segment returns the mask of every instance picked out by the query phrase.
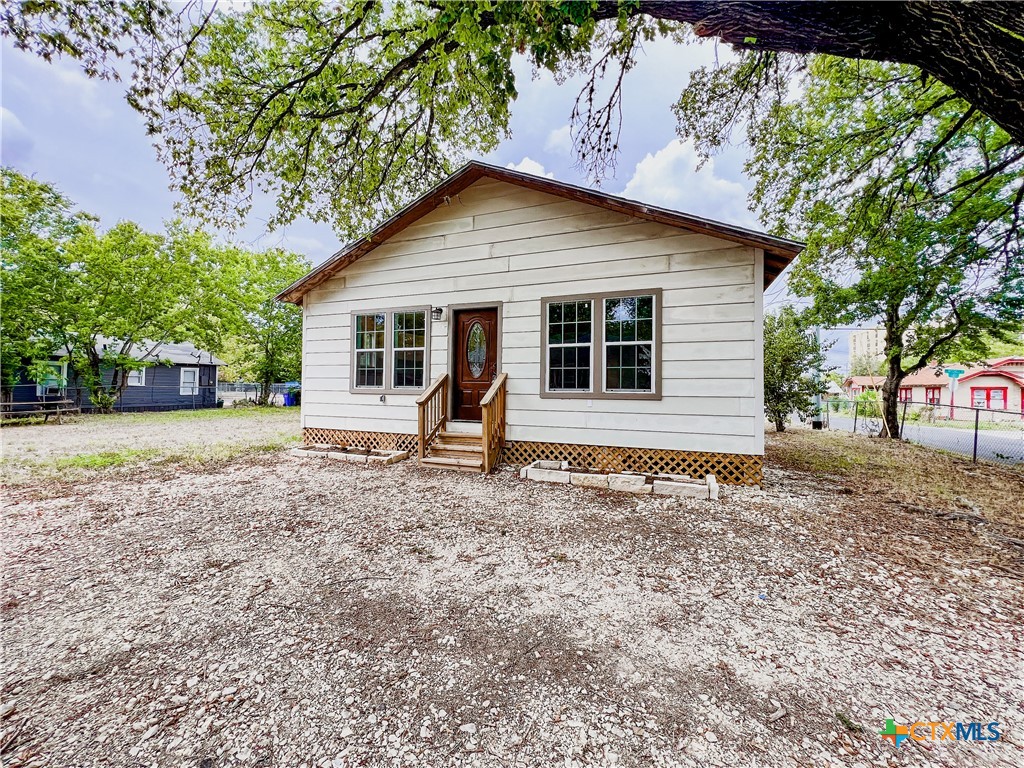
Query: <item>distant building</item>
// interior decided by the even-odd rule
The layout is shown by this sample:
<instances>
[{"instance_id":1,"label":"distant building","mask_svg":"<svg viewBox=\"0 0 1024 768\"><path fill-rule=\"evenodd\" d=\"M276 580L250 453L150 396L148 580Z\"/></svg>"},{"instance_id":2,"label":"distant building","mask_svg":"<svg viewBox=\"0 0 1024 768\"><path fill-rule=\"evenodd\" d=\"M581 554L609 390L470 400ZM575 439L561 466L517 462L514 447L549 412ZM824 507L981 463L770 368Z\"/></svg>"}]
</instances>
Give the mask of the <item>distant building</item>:
<instances>
[{"instance_id":1,"label":"distant building","mask_svg":"<svg viewBox=\"0 0 1024 768\"><path fill-rule=\"evenodd\" d=\"M875 362L881 362L885 357L885 349L886 333L883 328L868 328L849 332L849 358L851 370L856 362L868 360Z\"/></svg>"},{"instance_id":2,"label":"distant building","mask_svg":"<svg viewBox=\"0 0 1024 768\"><path fill-rule=\"evenodd\" d=\"M953 408L974 408L1006 412L1004 418L1021 418L1024 414L1024 357L1008 357L988 361L978 366L959 365L966 372L959 377L955 390L951 384L951 379L940 370L928 368L907 376L901 383L899 398L916 406L931 406L936 409L935 418L956 418ZM885 376L849 376L843 384L848 397L854 398L866 391L881 391Z\"/></svg>"},{"instance_id":3,"label":"distant building","mask_svg":"<svg viewBox=\"0 0 1024 768\"><path fill-rule=\"evenodd\" d=\"M118 411L156 411L215 407L217 400L217 369L226 363L207 351L199 349L189 342L156 344L148 341L131 352L133 358L151 363L149 367L129 373L114 408ZM67 349L60 349L47 361L53 376L41 382L31 381L27 369L20 370L18 382L11 387L4 387L3 398L18 405L11 410L30 412L40 403L56 399L71 399L85 411L95 410L82 378L67 359ZM114 372L106 368L102 373L104 382L109 385Z\"/></svg>"}]
</instances>

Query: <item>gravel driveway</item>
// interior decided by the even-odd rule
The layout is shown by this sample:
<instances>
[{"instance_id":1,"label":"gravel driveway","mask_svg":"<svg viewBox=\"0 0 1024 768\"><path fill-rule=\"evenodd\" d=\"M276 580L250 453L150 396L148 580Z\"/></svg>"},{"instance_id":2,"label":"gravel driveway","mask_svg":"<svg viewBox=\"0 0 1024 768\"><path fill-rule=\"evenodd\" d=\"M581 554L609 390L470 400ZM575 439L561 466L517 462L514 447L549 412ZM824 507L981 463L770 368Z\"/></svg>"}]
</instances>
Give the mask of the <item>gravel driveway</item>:
<instances>
[{"instance_id":1,"label":"gravel driveway","mask_svg":"<svg viewBox=\"0 0 1024 768\"><path fill-rule=\"evenodd\" d=\"M79 416L59 425L53 424L4 427L0 432L4 457L24 461L35 461L128 448L141 450L152 449L168 452L182 449L208 447L213 444L251 445L278 439L284 434L297 435L300 431L298 408L280 409L217 409L147 413Z\"/></svg>"},{"instance_id":2,"label":"gravel driveway","mask_svg":"<svg viewBox=\"0 0 1024 768\"><path fill-rule=\"evenodd\" d=\"M726 488L722 502L632 497L599 490L531 483L507 471L488 477L418 468L412 461L380 469L280 453L238 459L195 472L161 466L122 469L92 481L8 489L3 520L3 736L7 765L70 766L730 766L1021 765L1024 761L1024 614L1019 562L1007 567L1002 544L967 525L885 507L811 474L768 472L769 491ZM1005 739L994 743L908 742L897 748L877 735L887 717L900 721L999 720Z\"/></svg>"}]
</instances>

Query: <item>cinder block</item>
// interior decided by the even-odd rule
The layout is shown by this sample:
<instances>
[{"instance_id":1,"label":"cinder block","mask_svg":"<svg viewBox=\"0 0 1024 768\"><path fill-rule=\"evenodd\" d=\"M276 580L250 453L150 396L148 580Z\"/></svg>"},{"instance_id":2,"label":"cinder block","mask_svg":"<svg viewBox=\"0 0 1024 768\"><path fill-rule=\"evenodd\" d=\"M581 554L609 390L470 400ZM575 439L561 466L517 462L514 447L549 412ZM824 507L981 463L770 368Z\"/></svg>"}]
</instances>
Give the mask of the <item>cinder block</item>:
<instances>
[{"instance_id":1,"label":"cinder block","mask_svg":"<svg viewBox=\"0 0 1024 768\"><path fill-rule=\"evenodd\" d=\"M570 483L570 473L565 471L546 469L531 467L528 471L527 477L532 480L546 482L566 484Z\"/></svg>"},{"instance_id":2,"label":"cinder block","mask_svg":"<svg viewBox=\"0 0 1024 768\"><path fill-rule=\"evenodd\" d=\"M674 481L692 481L693 479L691 476L683 474L657 474L653 478L657 480Z\"/></svg>"},{"instance_id":3,"label":"cinder block","mask_svg":"<svg viewBox=\"0 0 1024 768\"><path fill-rule=\"evenodd\" d=\"M388 465L396 463L405 459L409 456L407 451L388 451L386 452L372 453L368 455L368 462L381 463Z\"/></svg>"},{"instance_id":4,"label":"cinder block","mask_svg":"<svg viewBox=\"0 0 1024 768\"><path fill-rule=\"evenodd\" d=\"M705 480L707 484L709 492L709 499L714 500L718 500L719 496L719 485L714 474L710 474L706 476Z\"/></svg>"},{"instance_id":5,"label":"cinder block","mask_svg":"<svg viewBox=\"0 0 1024 768\"><path fill-rule=\"evenodd\" d=\"M366 454L362 454L338 452L331 452L327 454L330 458L355 463L366 464L368 457Z\"/></svg>"},{"instance_id":6,"label":"cinder block","mask_svg":"<svg viewBox=\"0 0 1024 768\"><path fill-rule=\"evenodd\" d=\"M709 497L709 490L706 484L689 483L679 482L671 482L655 480L653 483L653 493L667 495L683 496L708 499Z\"/></svg>"},{"instance_id":7,"label":"cinder block","mask_svg":"<svg viewBox=\"0 0 1024 768\"><path fill-rule=\"evenodd\" d=\"M570 483L577 486L601 488L609 488L609 480L607 475L600 474L580 473L570 473Z\"/></svg>"},{"instance_id":8,"label":"cinder block","mask_svg":"<svg viewBox=\"0 0 1024 768\"><path fill-rule=\"evenodd\" d=\"M558 470L563 469L564 462L551 460L538 460L529 465L529 466L536 469L553 470Z\"/></svg>"},{"instance_id":9,"label":"cinder block","mask_svg":"<svg viewBox=\"0 0 1024 768\"><path fill-rule=\"evenodd\" d=\"M651 488L646 482L643 475L612 474L608 476L608 486L611 490L635 493L649 493Z\"/></svg>"},{"instance_id":10,"label":"cinder block","mask_svg":"<svg viewBox=\"0 0 1024 768\"><path fill-rule=\"evenodd\" d=\"M294 448L289 451L289 455L300 457L322 457L326 454L322 451L313 450L305 448Z\"/></svg>"},{"instance_id":11,"label":"cinder block","mask_svg":"<svg viewBox=\"0 0 1024 768\"><path fill-rule=\"evenodd\" d=\"M527 479L528 473L532 465L523 466L520 470L519 475L520 479Z\"/></svg>"}]
</instances>

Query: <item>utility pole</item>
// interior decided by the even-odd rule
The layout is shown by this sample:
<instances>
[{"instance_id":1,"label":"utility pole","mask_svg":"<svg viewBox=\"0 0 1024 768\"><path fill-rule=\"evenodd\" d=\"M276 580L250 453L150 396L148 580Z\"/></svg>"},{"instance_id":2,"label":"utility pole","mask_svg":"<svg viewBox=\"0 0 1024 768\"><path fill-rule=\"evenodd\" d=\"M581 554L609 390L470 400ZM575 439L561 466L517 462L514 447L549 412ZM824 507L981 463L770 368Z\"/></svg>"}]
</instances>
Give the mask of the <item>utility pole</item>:
<instances>
[{"instance_id":1,"label":"utility pole","mask_svg":"<svg viewBox=\"0 0 1024 768\"><path fill-rule=\"evenodd\" d=\"M823 429L822 408L822 401L820 391L820 373L817 369L814 373L814 379L816 386L816 392L814 398L814 414L812 418L812 429L819 430ZM820 330L820 326L814 325L814 331L816 348L820 349L821 343Z\"/></svg>"}]
</instances>

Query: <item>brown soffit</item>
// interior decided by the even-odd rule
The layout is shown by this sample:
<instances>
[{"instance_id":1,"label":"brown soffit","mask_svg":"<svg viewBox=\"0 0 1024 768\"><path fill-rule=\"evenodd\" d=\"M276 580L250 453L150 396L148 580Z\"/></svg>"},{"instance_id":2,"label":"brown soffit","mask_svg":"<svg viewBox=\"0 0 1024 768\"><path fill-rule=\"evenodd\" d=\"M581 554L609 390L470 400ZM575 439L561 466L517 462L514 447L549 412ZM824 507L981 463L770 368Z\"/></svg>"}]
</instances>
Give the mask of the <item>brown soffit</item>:
<instances>
[{"instance_id":1,"label":"brown soffit","mask_svg":"<svg viewBox=\"0 0 1024 768\"><path fill-rule=\"evenodd\" d=\"M481 178L489 178L667 225L761 249L764 253L764 288L768 287L804 247L804 243L688 214L657 207L561 182L475 161L471 161L362 238L347 246L277 295L277 300L300 304L304 295L442 204L446 198L459 193Z\"/></svg>"}]
</instances>

